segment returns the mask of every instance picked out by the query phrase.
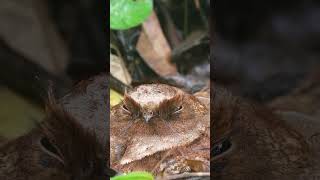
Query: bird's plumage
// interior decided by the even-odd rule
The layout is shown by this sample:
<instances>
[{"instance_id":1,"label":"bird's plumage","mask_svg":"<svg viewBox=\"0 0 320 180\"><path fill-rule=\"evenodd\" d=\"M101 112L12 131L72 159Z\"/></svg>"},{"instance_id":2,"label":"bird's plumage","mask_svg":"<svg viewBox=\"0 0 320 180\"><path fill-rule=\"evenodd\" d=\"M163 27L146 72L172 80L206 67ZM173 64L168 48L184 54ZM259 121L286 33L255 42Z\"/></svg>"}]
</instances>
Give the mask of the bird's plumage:
<instances>
[{"instance_id":1,"label":"bird's plumage","mask_svg":"<svg viewBox=\"0 0 320 180\"><path fill-rule=\"evenodd\" d=\"M110 116L111 138L111 153L112 165L121 170L151 170L161 159L166 151L179 147L188 145L192 143L203 135L209 126L209 109L205 105L192 95L185 92L175 87L163 84L145 84L137 87L127 93L124 98L123 102L112 108ZM149 113L152 117L149 121L145 121L144 114ZM207 153L209 156L209 149Z\"/></svg>"}]
</instances>

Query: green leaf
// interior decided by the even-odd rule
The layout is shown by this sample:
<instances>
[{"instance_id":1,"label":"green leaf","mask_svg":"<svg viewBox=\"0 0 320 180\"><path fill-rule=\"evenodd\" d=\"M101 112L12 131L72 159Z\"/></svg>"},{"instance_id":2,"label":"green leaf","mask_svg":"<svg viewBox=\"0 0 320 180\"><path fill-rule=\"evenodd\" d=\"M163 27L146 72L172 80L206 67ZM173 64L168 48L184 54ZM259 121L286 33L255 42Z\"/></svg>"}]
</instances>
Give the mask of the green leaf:
<instances>
[{"instance_id":1,"label":"green leaf","mask_svg":"<svg viewBox=\"0 0 320 180\"><path fill-rule=\"evenodd\" d=\"M112 107L118 104L122 101L123 97L123 96L112 89L110 89L110 106Z\"/></svg>"},{"instance_id":2,"label":"green leaf","mask_svg":"<svg viewBox=\"0 0 320 180\"><path fill-rule=\"evenodd\" d=\"M147 17L151 14L153 7L153 1L151 0L110 0L110 23L111 29L120 30L128 29L137 26L147 19Z\"/></svg>"},{"instance_id":3,"label":"green leaf","mask_svg":"<svg viewBox=\"0 0 320 180\"><path fill-rule=\"evenodd\" d=\"M133 172L123 175L117 176L110 179L112 180L154 180L153 176L151 176L153 175L147 172Z\"/></svg>"}]
</instances>

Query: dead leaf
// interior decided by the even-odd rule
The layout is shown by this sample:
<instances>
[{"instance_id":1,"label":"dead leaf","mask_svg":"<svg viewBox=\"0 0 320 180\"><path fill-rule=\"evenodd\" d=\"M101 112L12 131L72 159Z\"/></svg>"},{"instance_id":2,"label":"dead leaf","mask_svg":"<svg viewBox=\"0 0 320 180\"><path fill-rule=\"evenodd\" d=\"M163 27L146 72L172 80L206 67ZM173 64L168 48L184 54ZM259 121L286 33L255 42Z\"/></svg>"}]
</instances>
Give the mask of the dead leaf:
<instances>
[{"instance_id":1,"label":"dead leaf","mask_svg":"<svg viewBox=\"0 0 320 180\"><path fill-rule=\"evenodd\" d=\"M194 173L195 172L201 172L208 171L208 168L206 168L205 164L206 163L200 160L190 159L186 159L185 161L186 165L188 165Z\"/></svg>"},{"instance_id":2,"label":"dead leaf","mask_svg":"<svg viewBox=\"0 0 320 180\"><path fill-rule=\"evenodd\" d=\"M200 1L198 0L194 0L194 3L197 9L200 10Z\"/></svg>"},{"instance_id":3,"label":"dead leaf","mask_svg":"<svg viewBox=\"0 0 320 180\"><path fill-rule=\"evenodd\" d=\"M143 26L136 48L140 55L144 60L155 72L161 76L166 76L173 75L177 74L177 70L175 65L171 63L170 56L171 58L171 49L164 35L162 30L158 19L154 11L146 22L144 22L142 28Z\"/></svg>"},{"instance_id":4,"label":"dead leaf","mask_svg":"<svg viewBox=\"0 0 320 180\"><path fill-rule=\"evenodd\" d=\"M28 59L40 65L50 72L56 74L63 72L67 65L69 56L65 45L63 41L49 16L46 1L34 0L26 0L22 1L18 0L2 0L0 3L0 37L13 49Z\"/></svg>"},{"instance_id":5,"label":"dead leaf","mask_svg":"<svg viewBox=\"0 0 320 180\"><path fill-rule=\"evenodd\" d=\"M130 75L127 69L119 51L115 48L112 49L114 49L117 51L117 55L113 54L110 53L110 72L112 75L123 83L127 85L130 85L132 80ZM110 46L112 46L111 44Z\"/></svg>"}]
</instances>

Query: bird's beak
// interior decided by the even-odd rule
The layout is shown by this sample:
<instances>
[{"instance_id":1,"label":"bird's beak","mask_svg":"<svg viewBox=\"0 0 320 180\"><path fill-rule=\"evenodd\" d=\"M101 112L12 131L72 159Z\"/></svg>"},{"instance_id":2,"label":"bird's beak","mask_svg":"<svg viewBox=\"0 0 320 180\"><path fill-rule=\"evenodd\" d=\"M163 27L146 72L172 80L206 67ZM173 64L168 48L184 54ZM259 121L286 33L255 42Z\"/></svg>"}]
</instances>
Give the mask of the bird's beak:
<instances>
[{"instance_id":1,"label":"bird's beak","mask_svg":"<svg viewBox=\"0 0 320 180\"><path fill-rule=\"evenodd\" d=\"M146 123L148 123L153 116L154 115L148 114L146 114L143 116Z\"/></svg>"}]
</instances>

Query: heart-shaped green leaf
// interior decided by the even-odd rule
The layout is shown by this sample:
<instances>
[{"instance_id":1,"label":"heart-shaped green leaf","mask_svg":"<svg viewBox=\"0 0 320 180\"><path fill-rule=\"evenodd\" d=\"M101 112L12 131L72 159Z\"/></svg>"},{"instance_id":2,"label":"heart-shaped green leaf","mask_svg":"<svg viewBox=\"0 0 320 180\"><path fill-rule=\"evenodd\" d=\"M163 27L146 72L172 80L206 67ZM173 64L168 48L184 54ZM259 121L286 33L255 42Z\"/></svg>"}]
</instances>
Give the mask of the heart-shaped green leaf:
<instances>
[{"instance_id":1,"label":"heart-shaped green leaf","mask_svg":"<svg viewBox=\"0 0 320 180\"><path fill-rule=\"evenodd\" d=\"M111 29L120 30L128 29L137 26L143 22L151 13L153 8L153 1L151 0L110 0L110 23Z\"/></svg>"}]
</instances>

